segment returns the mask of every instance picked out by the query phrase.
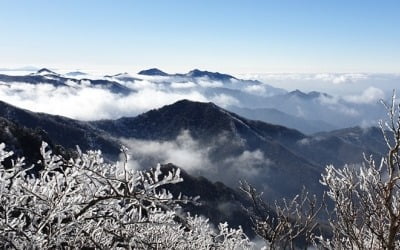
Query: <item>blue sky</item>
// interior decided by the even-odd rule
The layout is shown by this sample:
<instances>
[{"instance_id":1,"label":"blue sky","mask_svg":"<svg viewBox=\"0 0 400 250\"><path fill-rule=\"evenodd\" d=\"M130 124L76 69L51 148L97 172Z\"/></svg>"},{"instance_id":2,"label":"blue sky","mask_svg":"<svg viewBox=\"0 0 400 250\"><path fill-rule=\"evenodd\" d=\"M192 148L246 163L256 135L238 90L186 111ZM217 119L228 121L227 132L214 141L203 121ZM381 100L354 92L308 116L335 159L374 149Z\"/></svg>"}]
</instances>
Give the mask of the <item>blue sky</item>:
<instances>
[{"instance_id":1,"label":"blue sky","mask_svg":"<svg viewBox=\"0 0 400 250\"><path fill-rule=\"evenodd\" d=\"M29 65L41 67L80 69L93 69L134 72L143 68L158 67L169 72L183 72L196 68L233 73L300 72L377 72L400 73L400 1L339 0L331 1L320 0L232 1L213 0L195 1L156 0L152 1L104 1L98 0L70 1L22 1L0 0L0 67L17 67Z\"/></svg>"}]
</instances>

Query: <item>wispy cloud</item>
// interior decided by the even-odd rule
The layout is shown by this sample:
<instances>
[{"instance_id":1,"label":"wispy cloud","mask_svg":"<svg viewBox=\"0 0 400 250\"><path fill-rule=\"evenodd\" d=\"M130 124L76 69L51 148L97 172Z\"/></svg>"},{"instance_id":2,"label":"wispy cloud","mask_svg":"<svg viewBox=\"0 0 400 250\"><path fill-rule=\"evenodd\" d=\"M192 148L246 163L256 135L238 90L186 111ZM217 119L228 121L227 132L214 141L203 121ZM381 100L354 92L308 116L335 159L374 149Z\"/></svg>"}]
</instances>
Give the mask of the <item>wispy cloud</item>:
<instances>
[{"instance_id":1,"label":"wispy cloud","mask_svg":"<svg viewBox=\"0 0 400 250\"><path fill-rule=\"evenodd\" d=\"M132 155L130 163L133 168L137 168L140 166L152 166L158 163L164 164L168 163L172 163L181 167L190 172L194 172L200 170L204 171L209 169L211 165L208 155L211 149L210 147L201 146L199 142L193 139L190 135L189 131L183 131L175 140L169 141L155 141L149 140L127 139L122 139L122 142L129 148Z\"/></svg>"},{"instance_id":2,"label":"wispy cloud","mask_svg":"<svg viewBox=\"0 0 400 250\"><path fill-rule=\"evenodd\" d=\"M73 81L67 81L67 86L60 86L56 87L52 85L43 83L37 83L33 84L21 82L5 83L0 82L0 100L7 102L16 106L34 111L65 116L76 119L84 120L113 119L125 116L135 116L140 113L167 105L183 99L188 99L193 101L212 102L220 106L225 107L232 105L240 105L240 101L228 94L215 94L209 95L205 93L204 89L224 86L222 82L212 80L208 81L205 78L190 80L177 76L166 77L150 76L139 76L143 79L138 80L136 75L123 74L115 77L110 76L104 79L118 82L123 85L132 90L131 94L124 95L111 92L105 88L91 85L90 80L82 80L78 83ZM100 77L92 76L88 79L97 79Z\"/></svg>"},{"instance_id":3,"label":"wispy cloud","mask_svg":"<svg viewBox=\"0 0 400 250\"><path fill-rule=\"evenodd\" d=\"M60 115L83 120L89 120L111 118L117 118L123 116L134 116L140 113L169 104L182 99L188 99L196 101L209 101L205 96L196 91L174 92L170 92L154 87L154 84L149 84L144 82L136 86L138 92L133 92L128 95L123 95L112 93L105 89L86 86L76 87L57 87L47 84L39 84L13 83L5 85L0 85L0 99L16 106L34 111Z\"/></svg>"},{"instance_id":4,"label":"wispy cloud","mask_svg":"<svg viewBox=\"0 0 400 250\"><path fill-rule=\"evenodd\" d=\"M210 98L211 101L222 107L235 106L236 104L236 106L240 105L240 101L235 98L229 95L225 94L219 94Z\"/></svg>"},{"instance_id":5,"label":"wispy cloud","mask_svg":"<svg viewBox=\"0 0 400 250\"><path fill-rule=\"evenodd\" d=\"M224 164L231 166L231 168L235 169L239 172L241 176L253 177L258 175L260 171L261 170L256 167L259 166L269 166L273 164L273 162L265 157L263 153L259 150L251 151L245 150L239 155L235 157L230 157L224 160Z\"/></svg>"},{"instance_id":6,"label":"wispy cloud","mask_svg":"<svg viewBox=\"0 0 400 250\"><path fill-rule=\"evenodd\" d=\"M389 93L394 89L398 88L400 80L400 74L367 73L303 73L305 74L297 73L268 73L266 74L248 74L241 76L247 79L259 80L285 89L291 91L289 90L299 89L306 92L311 91L316 91L325 92L330 94L343 96L363 91L369 86L370 86L382 89L385 93Z\"/></svg>"},{"instance_id":7,"label":"wispy cloud","mask_svg":"<svg viewBox=\"0 0 400 250\"><path fill-rule=\"evenodd\" d=\"M179 89L192 88L198 86L194 83L192 82L172 82L171 85L172 88Z\"/></svg>"},{"instance_id":8,"label":"wispy cloud","mask_svg":"<svg viewBox=\"0 0 400 250\"><path fill-rule=\"evenodd\" d=\"M168 163L172 163L195 175L202 175L214 180L226 181L227 184L237 185L237 180L244 178L246 179L251 178L257 179L260 173L266 173L269 166L273 165L273 162L264 156L263 152L257 149L253 151L244 150L237 155L229 155L225 157L213 157L213 153L223 144L227 144L227 138L223 135L217 136L212 143L202 143L191 136L190 131L184 130L173 140L164 141L150 140L126 139L120 139L128 147L131 155L129 163L131 167L135 168L144 167L151 167L158 163L164 164ZM231 140L230 144L234 144Z\"/></svg>"},{"instance_id":9,"label":"wispy cloud","mask_svg":"<svg viewBox=\"0 0 400 250\"><path fill-rule=\"evenodd\" d=\"M369 87L363 91L360 95L352 95L342 97L348 102L350 102L358 104L372 104L376 103L380 100L382 100L386 97L384 91L378 88L374 87Z\"/></svg>"},{"instance_id":10,"label":"wispy cloud","mask_svg":"<svg viewBox=\"0 0 400 250\"><path fill-rule=\"evenodd\" d=\"M369 77L367 74L357 73L348 73L338 74L334 74L330 73L332 74L316 74L310 77L311 80L321 80L326 82L330 82L334 84L339 84L352 83L358 81L367 79Z\"/></svg>"},{"instance_id":11,"label":"wispy cloud","mask_svg":"<svg viewBox=\"0 0 400 250\"><path fill-rule=\"evenodd\" d=\"M198 80L197 83L202 87L216 88L217 87L223 87L223 83L218 81L212 81Z\"/></svg>"},{"instance_id":12,"label":"wispy cloud","mask_svg":"<svg viewBox=\"0 0 400 250\"><path fill-rule=\"evenodd\" d=\"M250 86L246 86L242 89L246 92L251 94L260 95L264 95L266 94L266 90L265 86L261 85L248 85Z\"/></svg>"},{"instance_id":13,"label":"wispy cloud","mask_svg":"<svg viewBox=\"0 0 400 250\"><path fill-rule=\"evenodd\" d=\"M319 81L330 82L335 84L350 83L368 79L375 76L374 74L358 73L300 73L269 73L265 74L249 74L245 75L246 78L255 79L259 79L269 81L267 80L290 81Z\"/></svg>"}]
</instances>

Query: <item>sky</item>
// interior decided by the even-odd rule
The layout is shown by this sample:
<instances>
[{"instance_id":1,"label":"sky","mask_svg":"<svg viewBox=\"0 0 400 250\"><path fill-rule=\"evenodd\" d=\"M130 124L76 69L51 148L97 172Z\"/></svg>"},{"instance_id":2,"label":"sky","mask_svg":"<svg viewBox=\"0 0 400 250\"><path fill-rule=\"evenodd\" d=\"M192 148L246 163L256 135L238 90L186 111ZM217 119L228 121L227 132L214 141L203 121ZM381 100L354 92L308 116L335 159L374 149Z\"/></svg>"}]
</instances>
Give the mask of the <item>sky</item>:
<instances>
[{"instance_id":1,"label":"sky","mask_svg":"<svg viewBox=\"0 0 400 250\"><path fill-rule=\"evenodd\" d=\"M136 72L142 69L156 67L168 72L186 72L194 68L237 74L281 72L296 73L319 72L339 72L400 73L400 1L338 0L333 1L315 0L272 1L264 0L245 1L233 0L225 1L217 0L189 1L185 0L123 1L84 0L54 1L48 0L24 1L0 0L0 68L11 68L29 66L86 70L95 69L107 72Z\"/></svg>"}]
</instances>

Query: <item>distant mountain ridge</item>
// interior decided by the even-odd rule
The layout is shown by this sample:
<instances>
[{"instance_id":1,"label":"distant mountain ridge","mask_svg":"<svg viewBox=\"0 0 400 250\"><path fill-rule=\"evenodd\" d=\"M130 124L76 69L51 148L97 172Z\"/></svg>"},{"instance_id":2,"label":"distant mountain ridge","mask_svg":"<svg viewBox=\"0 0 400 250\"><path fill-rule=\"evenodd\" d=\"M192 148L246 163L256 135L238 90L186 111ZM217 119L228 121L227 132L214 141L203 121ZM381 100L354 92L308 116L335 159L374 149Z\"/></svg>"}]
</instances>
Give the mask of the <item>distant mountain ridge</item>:
<instances>
[{"instance_id":1,"label":"distant mountain ridge","mask_svg":"<svg viewBox=\"0 0 400 250\"><path fill-rule=\"evenodd\" d=\"M193 137L206 145L217 145L213 155L219 156L213 159L217 162L246 150L261 150L265 157L274 162L273 166L258 166L262 169L266 167L267 175L259 174L264 178L268 179L272 185L280 185L284 179L289 177L290 181L284 181L287 185L279 191L280 195L287 194L305 183L317 183L320 177L320 172L325 168L326 164L332 164L357 163L362 161L362 153L367 152L379 157L385 150L383 144L375 145L355 143L338 136L327 133L323 136L307 136L295 130L258 121L251 121L223 109L211 103L200 103L183 100L159 109L150 111L136 117L92 122L92 125L117 137L124 136L130 138L136 138L144 140L172 140L178 136L182 130L188 130ZM227 138L229 145L215 143L215 138L222 134ZM362 134L359 130L355 137L368 137L368 134ZM275 177L270 179L271 175Z\"/></svg>"},{"instance_id":2,"label":"distant mountain ridge","mask_svg":"<svg viewBox=\"0 0 400 250\"><path fill-rule=\"evenodd\" d=\"M203 70L194 69L186 73L180 73L170 74L156 68L139 71L137 75L131 75L127 73L123 73L101 77L85 77L83 72L72 72L65 74L59 74L47 68L43 68L32 74L15 76L0 74L0 82L2 86L9 86L20 83L37 84L49 84L57 88L69 89L71 93L76 93L75 88L100 88L110 92L115 95L128 95L150 89L159 91L166 95L177 94L181 96L188 94L194 94L201 97L200 99L212 101L228 109L232 106L241 108L241 115L249 118L272 122L287 126L294 124L294 120L298 120L301 126L295 128L309 134L315 132L326 131L331 129L357 126L376 123L385 113L384 108L371 100L365 100L358 98L344 98L314 91L308 93L298 90L290 91L255 80L240 79L228 74ZM273 109L283 113L279 116L275 113L276 119L266 119L261 110ZM6 92L20 91L10 87Z\"/></svg>"},{"instance_id":3,"label":"distant mountain ridge","mask_svg":"<svg viewBox=\"0 0 400 250\"><path fill-rule=\"evenodd\" d=\"M89 86L96 87L100 87L108 90L114 93L123 94L125 95L133 92L134 91L121 84L117 82L112 80L98 79L89 79L85 78L77 79L66 76L59 74L45 68L43 68L36 72L28 75L19 75L15 76L0 74L0 82L3 82L7 84L19 83L38 84L49 84L55 87L75 88L77 86L88 87L87 83L89 83ZM70 87L71 83L76 85ZM82 76L83 73L79 75Z\"/></svg>"},{"instance_id":4,"label":"distant mountain ridge","mask_svg":"<svg viewBox=\"0 0 400 250\"><path fill-rule=\"evenodd\" d=\"M198 77L207 77L212 80L225 81L229 81L237 79L237 78L227 74L223 74L218 72L202 71L198 69L194 69L186 74L186 76L191 77L197 78Z\"/></svg>"},{"instance_id":5,"label":"distant mountain ridge","mask_svg":"<svg viewBox=\"0 0 400 250\"><path fill-rule=\"evenodd\" d=\"M74 120L69 118L41 113L37 113L15 107L4 102L0 101L0 117L1 117L21 126L31 129L45 131L49 139L51 139L54 143L73 150L74 150L77 144L84 150L95 149L100 149L111 159L117 159L120 149L120 145L118 141L98 130L86 122Z\"/></svg>"},{"instance_id":6,"label":"distant mountain ridge","mask_svg":"<svg viewBox=\"0 0 400 250\"><path fill-rule=\"evenodd\" d=\"M81 143L89 139L86 137L78 141L74 135L74 127L59 132L66 133L63 140L59 142L59 138L55 138L56 143L50 138L55 136L56 132L50 129L54 127L62 128L62 123L66 123L71 122L60 117L57 118L60 123L56 123L52 117L48 117L44 114L35 114L28 111L20 110L11 106L4 105L4 103L0 103L1 108L7 108L7 116L36 129L26 127L0 116L0 143L6 143L6 149L14 152L14 157L6 159L3 163L7 167L11 167L11 159L15 157L25 157L25 163L29 166L33 165L36 167L29 173L36 174L43 166L37 162L42 161L40 150L42 141L47 142L54 154L60 155L66 160L76 156L76 152L72 149L63 147L59 144L70 146L68 141L72 140L77 143ZM176 196L183 194L183 195L195 197L200 195L199 201L202 205L183 204L184 211L199 215L207 216L215 226L219 223L228 221L230 226L236 227L241 226L249 237L254 236L250 219L243 206L249 206L250 203L244 195L233 189L226 186L222 183L213 183L203 177L193 177L182 169L180 176L184 178L184 182L166 187ZM171 164L162 165L162 171L167 171L178 167ZM40 129L41 126L50 132ZM42 121L36 121L39 117ZM91 145L93 147L102 145Z\"/></svg>"},{"instance_id":7,"label":"distant mountain ridge","mask_svg":"<svg viewBox=\"0 0 400 250\"><path fill-rule=\"evenodd\" d=\"M157 76L168 76L170 75L166 73L161 70L160 70L156 68L150 68L152 69L143 70L138 72L139 75Z\"/></svg>"},{"instance_id":8,"label":"distant mountain ridge","mask_svg":"<svg viewBox=\"0 0 400 250\"><path fill-rule=\"evenodd\" d=\"M39 70L35 73L32 74L36 75L58 75L58 74L46 68L43 68Z\"/></svg>"},{"instance_id":9,"label":"distant mountain ridge","mask_svg":"<svg viewBox=\"0 0 400 250\"><path fill-rule=\"evenodd\" d=\"M256 120L260 120L268 123L277 124L290 128L295 129L307 134L312 134L323 131L331 131L338 128L323 121L317 120L309 120L287 114L274 108L253 108L255 109L247 108L242 108L234 106L227 107L227 109L233 112L250 119Z\"/></svg>"},{"instance_id":10,"label":"distant mountain ridge","mask_svg":"<svg viewBox=\"0 0 400 250\"><path fill-rule=\"evenodd\" d=\"M33 129L22 126L20 124L12 122L0 116L0 143L6 143L6 149L13 152L15 157L25 157L25 162L27 166L36 165L32 172L39 170L42 166L38 162L42 160L39 150L43 141L47 142L50 148L53 152L66 158L67 159L73 156L73 151L65 148L59 145L55 144L45 131L38 128L37 129ZM12 167L11 159L6 159L4 163L6 167Z\"/></svg>"},{"instance_id":11,"label":"distant mountain ridge","mask_svg":"<svg viewBox=\"0 0 400 250\"><path fill-rule=\"evenodd\" d=\"M169 74L157 68L150 68L152 69L143 70L138 72L139 75L156 76L175 76L192 78L196 78L207 77L211 80L224 81L228 81L236 79L238 79L230 75L217 72L203 71L198 69L194 69L185 74L178 74L180 73L174 74Z\"/></svg>"},{"instance_id":12,"label":"distant mountain ridge","mask_svg":"<svg viewBox=\"0 0 400 250\"><path fill-rule=\"evenodd\" d=\"M188 131L191 137L202 147L208 149L208 156L212 168L198 169L196 173L207 177L214 181L221 181L235 188L239 179L244 178L258 187L260 191L264 191L264 196L270 200L282 197L290 197L297 193L304 185L314 192L318 193L322 192L319 182L320 175L327 164L342 165L346 163L361 163L363 152L373 155L378 159L386 150L385 145L376 129L355 129L340 130L308 136L296 130L277 125L247 119L219 107L212 103L204 103L182 100L172 104L147 112L135 117L126 117L114 120L104 120L88 122L78 121L64 117L30 112L0 102L0 116L8 120L30 129L42 129L54 143L69 149L74 149L75 145L80 145L83 150L90 149L101 149L107 158L115 160L119 156L120 138L135 140L142 140L145 146L146 141L159 143L175 141L183 131ZM247 160L243 157L254 157Z\"/></svg>"},{"instance_id":13,"label":"distant mountain ridge","mask_svg":"<svg viewBox=\"0 0 400 250\"><path fill-rule=\"evenodd\" d=\"M85 76L89 74L79 71L73 71L71 72L66 73L66 76L70 76L74 77L81 76Z\"/></svg>"},{"instance_id":14,"label":"distant mountain ridge","mask_svg":"<svg viewBox=\"0 0 400 250\"><path fill-rule=\"evenodd\" d=\"M285 95L292 97L296 97L304 99L313 99L322 97L331 98L333 97L329 95L328 94L315 91L312 91L308 93L303 92L297 89L295 90L290 92Z\"/></svg>"}]
</instances>

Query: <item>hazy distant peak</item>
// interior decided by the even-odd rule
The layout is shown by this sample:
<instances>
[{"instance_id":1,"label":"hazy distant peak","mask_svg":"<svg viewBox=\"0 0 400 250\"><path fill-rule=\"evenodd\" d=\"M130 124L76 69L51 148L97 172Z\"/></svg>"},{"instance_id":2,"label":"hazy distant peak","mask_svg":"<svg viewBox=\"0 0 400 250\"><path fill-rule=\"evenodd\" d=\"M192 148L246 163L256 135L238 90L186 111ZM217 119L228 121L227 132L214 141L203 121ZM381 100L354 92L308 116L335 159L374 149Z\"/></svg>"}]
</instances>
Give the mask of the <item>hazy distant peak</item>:
<instances>
[{"instance_id":1,"label":"hazy distant peak","mask_svg":"<svg viewBox=\"0 0 400 250\"><path fill-rule=\"evenodd\" d=\"M315 98L322 97L320 96L327 97L331 97L329 94L315 91L312 91L308 93L309 96Z\"/></svg>"},{"instance_id":2,"label":"hazy distant peak","mask_svg":"<svg viewBox=\"0 0 400 250\"><path fill-rule=\"evenodd\" d=\"M117 77L120 76L125 76L130 74L126 72L122 73L120 73L113 75Z\"/></svg>"},{"instance_id":3,"label":"hazy distant peak","mask_svg":"<svg viewBox=\"0 0 400 250\"><path fill-rule=\"evenodd\" d=\"M112 78L117 77L115 78L121 77L125 77L129 76L130 77L129 73L125 72L123 73L119 73L112 75L106 75L103 77L108 78Z\"/></svg>"},{"instance_id":4,"label":"hazy distant peak","mask_svg":"<svg viewBox=\"0 0 400 250\"><path fill-rule=\"evenodd\" d=\"M156 68L150 68L152 69L143 70L137 73L140 75L158 76L168 76L168 74Z\"/></svg>"},{"instance_id":5,"label":"hazy distant peak","mask_svg":"<svg viewBox=\"0 0 400 250\"><path fill-rule=\"evenodd\" d=\"M210 79L210 80L221 81L229 81L236 78L230 75L217 72L213 72L200 70L198 69L194 69L185 74L169 74L160 70L161 69L154 68L150 68L152 69L143 70L137 73L140 75L157 76L175 76L182 77L197 78L206 77Z\"/></svg>"},{"instance_id":6,"label":"hazy distant peak","mask_svg":"<svg viewBox=\"0 0 400 250\"><path fill-rule=\"evenodd\" d=\"M78 76L85 76L88 74L80 71L72 71L74 72L69 72L64 75L69 76L75 77Z\"/></svg>"},{"instance_id":7,"label":"hazy distant peak","mask_svg":"<svg viewBox=\"0 0 400 250\"><path fill-rule=\"evenodd\" d=\"M289 92L288 95L293 96L294 96L305 98L309 96L305 93L297 89L296 90Z\"/></svg>"},{"instance_id":8,"label":"hazy distant peak","mask_svg":"<svg viewBox=\"0 0 400 250\"><path fill-rule=\"evenodd\" d=\"M194 69L186 74L188 77L192 77L196 78L197 77L207 77L213 80L228 81L232 79L236 79L236 78L232 76L227 74L223 74L218 72L214 72L204 71L198 69Z\"/></svg>"},{"instance_id":9,"label":"hazy distant peak","mask_svg":"<svg viewBox=\"0 0 400 250\"><path fill-rule=\"evenodd\" d=\"M58 75L58 74L46 68L43 68L39 70L35 73L38 75L50 75L48 74L54 75Z\"/></svg>"},{"instance_id":10,"label":"hazy distant peak","mask_svg":"<svg viewBox=\"0 0 400 250\"><path fill-rule=\"evenodd\" d=\"M328 94L315 91L312 91L308 93L303 92L297 89L288 93L289 96L294 96L305 99L307 98L310 99L318 98L322 96L327 97L331 97Z\"/></svg>"}]
</instances>

